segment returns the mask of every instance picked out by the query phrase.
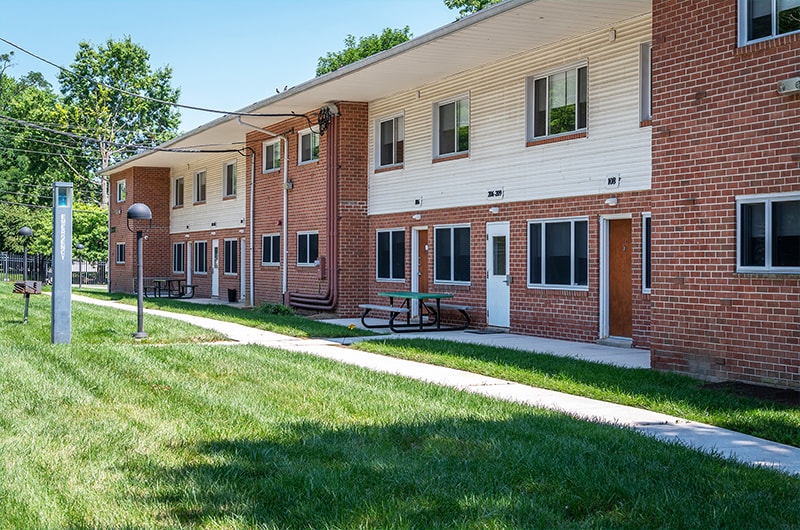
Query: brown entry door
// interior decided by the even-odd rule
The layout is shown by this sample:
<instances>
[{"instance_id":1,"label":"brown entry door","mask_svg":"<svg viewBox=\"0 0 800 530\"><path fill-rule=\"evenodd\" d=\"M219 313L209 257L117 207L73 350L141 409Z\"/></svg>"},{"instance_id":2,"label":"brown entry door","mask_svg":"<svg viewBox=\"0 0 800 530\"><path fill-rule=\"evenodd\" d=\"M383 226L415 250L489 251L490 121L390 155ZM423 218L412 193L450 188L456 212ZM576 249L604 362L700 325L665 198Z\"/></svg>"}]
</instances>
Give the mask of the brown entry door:
<instances>
[{"instance_id":1,"label":"brown entry door","mask_svg":"<svg viewBox=\"0 0 800 530\"><path fill-rule=\"evenodd\" d=\"M631 243L631 219L609 220L609 336L632 338L632 274Z\"/></svg>"}]
</instances>

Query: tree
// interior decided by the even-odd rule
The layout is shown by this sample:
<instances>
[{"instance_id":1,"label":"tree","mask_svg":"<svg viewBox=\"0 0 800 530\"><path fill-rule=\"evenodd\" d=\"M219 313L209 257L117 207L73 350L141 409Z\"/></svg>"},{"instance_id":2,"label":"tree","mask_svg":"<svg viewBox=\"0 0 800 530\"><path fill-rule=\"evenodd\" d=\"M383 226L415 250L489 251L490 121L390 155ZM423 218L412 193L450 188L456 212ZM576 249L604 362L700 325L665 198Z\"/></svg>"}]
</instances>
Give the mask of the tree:
<instances>
[{"instance_id":1,"label":"tree","mask_svg":"<svg viewBox=\"0 0 800 530\"><path fill-rule=\"evenodd\" d=\"M320 76L326 73L332 72L346 65L391 48L408 40L413 36L408 26L401 29L386 28L380 35L375 34L364 37L360 37L357 42L353 35L348 35L344 40L345 48L337 52L329 52L323 57L319 57L316 76Z\"/></svg>"},{"instance_id":2,"label":"tree","mask_svg":"<svg viewBox=\"0 0 800 530\"><path fill-rule=\"evenodd\" d=\"M444 5L450 9L459 9L459 19L463 17L477 12L489 6L500 2L503 0L444 0Z\"/></svg>"},{"instance_id":3,"label":"tree","mask_svg":"<svg viewBox=\"0 0 800 530\"><path fill-rule=\"evenodd\" d=\"M85 172L92 174L146 147L153 147L176 136L181 114L170 104L177 102L180 90L171 87L172 71L169 66L153 71L149 64L149 53L127 37L119 42L112 39L95 49L86 41L81 42L74 62L67 71L62 71L58 76L63 96L63 111L71 131L86 139L82 141L83 152L90 157L78 163ZM101 204L108 205L108 191L104 181L101 186Z\"/></svg>"}]
</instances>

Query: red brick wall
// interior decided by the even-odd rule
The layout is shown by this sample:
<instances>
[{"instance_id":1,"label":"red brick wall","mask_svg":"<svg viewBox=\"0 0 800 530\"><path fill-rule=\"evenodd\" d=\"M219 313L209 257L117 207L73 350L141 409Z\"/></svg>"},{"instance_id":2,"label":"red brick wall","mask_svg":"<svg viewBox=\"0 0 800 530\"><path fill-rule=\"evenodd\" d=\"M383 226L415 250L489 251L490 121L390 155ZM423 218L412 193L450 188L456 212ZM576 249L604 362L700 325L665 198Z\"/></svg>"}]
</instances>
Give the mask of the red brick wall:
<instances>
[{"instance_id":1,"label":"red brick wall","mask_svg":"<svg viewBox=\"0 0 800 530\"><path fill-rule=\"evenodd\" d=\"M652 363L655 368L685 372L709 379L732 379L800 388L800 275L741 274L736 272L736 195L800 191L800 97L777 95L777 82L800 74L800 34L742 47L737 47L737 2L730 0L654 0L653 5L653 266Z\"/></svg>"},{"instance_id":2,"label":"red brick wall","mask_svg":"<svg viewBox=\"0 0 800 530\"><path fill-rule=\"evenodd\" d=\"M586 342L596 341L599 337L600 293L599 215L631 214L632 239L633 327L634 346L647 347L649 343L650 296L642 293L642 213L649 211L651 195L644 193L614 194L620 200L616 207L605 206L606 196L592 196L543 201L499 204L500 214L489 214L487 206L431 211L422 211L420 220L413 220L410 213L374 216L370 220L368 249L369 281L369 298L374 303L382 302L377 292L389 290L410 290L411 226L428 226L429 264L429 285L419 288L431 292L449 292L454 294L454 302L472 306L473 327L486 326L486 222L510 221L510 233L511 315L510 330L514 332L558 339ZM587 291L527 288L528 260L527 233L529 220L584 216L589 217L589 287ZM442 224L470 224L471 285L434 284L434 226ZM406 228L406 283L379 282L375 279L376 247L376 229Z\"/></svg>"},{"instance_id":3,"label":"red brick wall","mask_svg":"<svg viewBox=\"0 0 800 530\"><path fill-rule=\"evenodd\" d=\"M143 278L166 277L171 269L171 253L169 233L169 221L170 209L169 205L170 189L169 170L164 168L135 167L109 176L111 194L110 211L109 266L109 285L112 292L133 292L133 284L137 269L136 254L136 235L128 230L127 217L128 208L135 203L145 203L152 211L152 226L145 221L131 222L131 229L142 230L147 239L143 241ZM125 202L117 202L116 193L117 182L122 179L126 180L127 196ZM115 263L116 246L117 242L124 242L126 246L126 260L124 264Z\"/></svg>"}]
</instances>

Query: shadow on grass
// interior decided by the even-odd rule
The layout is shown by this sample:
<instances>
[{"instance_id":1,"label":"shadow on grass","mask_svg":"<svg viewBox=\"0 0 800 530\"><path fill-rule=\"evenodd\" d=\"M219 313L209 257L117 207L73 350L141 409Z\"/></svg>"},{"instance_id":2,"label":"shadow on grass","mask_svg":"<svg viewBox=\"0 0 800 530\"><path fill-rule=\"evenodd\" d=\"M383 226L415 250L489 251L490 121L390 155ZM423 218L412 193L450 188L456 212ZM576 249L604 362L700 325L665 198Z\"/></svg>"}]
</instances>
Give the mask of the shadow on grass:
<instances>
[{"instance_id":1,"label":"shadow on grass","mask_svg":"<svg viewBox=\"0 0 800 530\"><path fill-rule=\"evenodd\" d=\"M381 342L359 343L356 347L379 353L468 370L525 384L648 409L707 423L783 443L800 447L800 408L771 401L738 395L723 388L708 387L705 382L683 375L660 372L648 369L632 369L558 356L483 345L477 345L431 339L394 339Z\"/></svg>"},{"instance_id":2,"label":"shadow on grass","mask_svg":"<svg viewBox=\"0 0 800 530\"><path fill-rule=\"evenodd\" d=\"M413 424L328 429L318 423L281 424L266 440L240 439L212 441L177 448L187 464L160 468L144 461L134 473L148 485L149 497L134 499L162 512L170 522L188 526L221 525L234 521L270 528L684 528L784 528L800 526L800 481L771 471L746 468L681 447L660 443L628 431L580 422L554 414L537 413L514 416L504 421L459 419Z\"/></svg>"}]
</instances>

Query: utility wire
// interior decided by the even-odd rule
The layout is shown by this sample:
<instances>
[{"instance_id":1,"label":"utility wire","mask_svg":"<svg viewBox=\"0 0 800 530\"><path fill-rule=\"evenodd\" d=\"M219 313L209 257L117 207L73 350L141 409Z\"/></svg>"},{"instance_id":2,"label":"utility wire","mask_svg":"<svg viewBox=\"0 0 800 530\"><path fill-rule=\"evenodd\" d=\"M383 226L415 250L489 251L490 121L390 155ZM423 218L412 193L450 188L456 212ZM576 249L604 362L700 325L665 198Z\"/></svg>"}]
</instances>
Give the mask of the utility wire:
<instances>
[{"instance_id":1,"label":"utility wire","mask_svg":"<svg viewBox=\"0 0 800 530\"><path fill-rule=\"evenodd\" d=\"M312 126L311 120L306 114L288 113L247 113L231 111L226 111L195 106L185 105L169 101L138 94L130 91L105 84L90 77L80 75L66 68L56 64L0 36L1 41L41 61L75 77L86 80L99 86L125 94L134 97L162 104L185 109L233 116L256 117L303 117L308 121L309 127Z\"/></svg>"}]
</instances>

